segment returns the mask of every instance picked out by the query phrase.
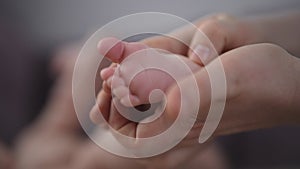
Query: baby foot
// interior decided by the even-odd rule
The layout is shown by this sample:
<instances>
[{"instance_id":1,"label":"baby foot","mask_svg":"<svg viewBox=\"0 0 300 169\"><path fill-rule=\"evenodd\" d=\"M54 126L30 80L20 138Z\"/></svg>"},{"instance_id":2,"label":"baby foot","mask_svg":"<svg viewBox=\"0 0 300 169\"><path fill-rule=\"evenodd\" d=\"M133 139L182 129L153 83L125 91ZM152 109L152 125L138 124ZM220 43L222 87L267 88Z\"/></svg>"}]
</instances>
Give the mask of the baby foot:
<instances>
[{"instance_id":1,"label":"baby foot","mask_svg":"<svg viewBox=\"0 0 300 169\"><path fill-rule=\"evenodd\" d=\"M120 101L123 105L128 107L140 105L149 103L149 96L151 92L155 89L161 89L165 94L169 87L175 83L175 80L167 73L161 70L155 69L146 69L137 74L132 78L134 70L138 70L139 62L136 57L132 56L136 54L140 56L141 55L149 55L146 50L154 50L141 43L136 42L132 43L128 43L114 38L105 38L99 42L98 48L100 53L110 60L116 64L102 70L101 72L101 76L104 81L104 85L103 88L108 92L112 91L112 92ZM168 60L169 65L165 65L173 69L180 69L171 64L174 63L174 54L170 54L156 50L156 52L150 52L152 56L145 57L143 58L147 60L155 55L159 55L159 57L163 57ZM200 70L201 66L198 65L184 56L179 56L182 60L191 70L193 72ZM183 79L188 74L182 74ZM160 62L159 60L155 60L156 63Z\"/></svg>"}]
</instances>

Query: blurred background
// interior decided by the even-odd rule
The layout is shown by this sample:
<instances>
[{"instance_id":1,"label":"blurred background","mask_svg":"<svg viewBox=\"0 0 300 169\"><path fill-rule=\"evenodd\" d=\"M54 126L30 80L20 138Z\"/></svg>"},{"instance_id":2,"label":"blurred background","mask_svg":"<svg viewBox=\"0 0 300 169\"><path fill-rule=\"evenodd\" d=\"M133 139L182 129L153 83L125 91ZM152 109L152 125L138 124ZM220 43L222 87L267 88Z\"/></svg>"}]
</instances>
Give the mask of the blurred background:
<instances>
[{"instance_id":1,"label":"blurred background","mask_svg":"<svg viewBox=\"0 0 300 169\"><path fill-rule=\"evenodd\" d=\"M18 133L26 126L30 124L37 116L44 104L52 84L55 79L49 70L49 64L54 53L59 49L66 45L76 42L82 42L94 32L102 26L107 23L122 16L138 12L163 12L173 14L191 21L209 14L223 12L241 16L248 16L279 11L294 10L300 10L300 0L294 0L190 0L183 1L179 0L165 1L153 0L149 1L131 0L122 1L112 0L107 1L101 0L87 0L83 1L79 0L28 0L24 1L12 0L0 0L0 7L0 119L0 139L8 145L13 147L13 141ZM268 167L300 167L300 140L299 127L281 127L281 128L258 131L221 138L219 141L230 160L235 168Z\"/></svg>"}]
</instances>

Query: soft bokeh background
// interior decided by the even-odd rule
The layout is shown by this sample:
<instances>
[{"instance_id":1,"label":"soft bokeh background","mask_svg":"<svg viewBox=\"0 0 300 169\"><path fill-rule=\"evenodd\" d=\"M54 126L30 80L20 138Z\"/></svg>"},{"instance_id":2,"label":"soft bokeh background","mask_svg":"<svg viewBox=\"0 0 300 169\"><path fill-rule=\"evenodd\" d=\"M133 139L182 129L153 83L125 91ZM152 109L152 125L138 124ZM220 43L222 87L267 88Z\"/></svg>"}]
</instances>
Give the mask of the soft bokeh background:
<instances>
[{"instance_id":1,"label":"soft bokeh background","mask_svg":"<svg viewBox=\"0 0 300 169\"><path fill-rule=\"evenodd\" d=\"M149 1L133 0L120 1L114 0L105 1L103 0L87 0L83 1L79 0L28 0L24 1L16 0L0 0L0 7L0 119L0 138L5 141L7 145L12 145L15 137L21 130L33 120L40 111L46 99L48 91L54 79L48 68L51 58L57 49L66 44L78 41L83 41L92 33L105 24L119 17L138 12L145 12L150 11L171 13L191 21L208 14L223 12L230 13L236 15L248 16L287 10L300 10L300 0L294 0L184 0L186 1L178 0L167 1L153 0ZM283 167L287 166L294 167L300 167L300 139L299 128L293 127L283 127L281 128L258 131L221 138L220 142L224 145L224 148L228 156L236 167Z\"/></svg>"}]
</instances>

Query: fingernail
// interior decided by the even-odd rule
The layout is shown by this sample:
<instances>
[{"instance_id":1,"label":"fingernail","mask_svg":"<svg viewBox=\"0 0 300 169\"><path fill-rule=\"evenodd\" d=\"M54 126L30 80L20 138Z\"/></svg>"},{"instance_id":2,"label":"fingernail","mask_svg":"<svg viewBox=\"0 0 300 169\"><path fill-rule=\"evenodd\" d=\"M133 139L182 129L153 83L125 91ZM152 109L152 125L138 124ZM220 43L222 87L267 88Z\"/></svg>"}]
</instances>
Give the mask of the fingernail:
<instances>
[{"instance_id":1,"label":"fingernail","mask_svg":"<svg viewBox=\"0 0 300 169\"><path fill-rule=\"evenodd\" d=\"M201 45L197 45L194 49L192 55L193 58L196 59L200 60L201 63L205 64L209 61L210 49L208 47Z\"/></svg>"}]
</instances>

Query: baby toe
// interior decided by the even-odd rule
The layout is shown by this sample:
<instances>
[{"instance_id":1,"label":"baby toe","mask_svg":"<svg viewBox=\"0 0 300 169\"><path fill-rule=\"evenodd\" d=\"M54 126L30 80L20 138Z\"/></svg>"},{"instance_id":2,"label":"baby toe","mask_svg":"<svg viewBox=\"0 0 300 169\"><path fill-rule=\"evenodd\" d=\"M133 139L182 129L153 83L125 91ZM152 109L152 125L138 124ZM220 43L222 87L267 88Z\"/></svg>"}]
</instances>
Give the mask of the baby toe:
<instances>
[{"instance_id":1,"label":"baby toe","mask_svg":"<svg viewBox=\"0 0 300 169\"><path fill-rule=\"evenodd\" d=\"M118 63L119 63L120 58L122 58L123 51L125 46L123 42L116 38L111 37L109 38L105 38L100 41L99 42L97 47L99 51L99 53L103 55L107 58L113 62Z\"/></svg>"},{"instance_id":2,"label":"baby toe","mask_svg":"<svg viewBox=\"0 0 300 169\"><path fill-rule=\"evenodd\" d=\"M112 75L111 82L111 86L112 88L116 88L120 86L126 86L126 84L124 80L120 77L116 75L114 75L113 77Z\"/></svg>"},{"instance_id":3,"label":"baby toe","mask_svg":"<svg viewBox=\"0 0 300 169\"><path fill-rule=\"evenodd\" d=\"M115 67L108 67L103 69L102 69L100 73L101 78L104 80L106 80L113 75L115 71Z\"/></svg>"},{"instance_id":4,"label":"baby toe","mask_svg":"<svg viewBox=\"0 0 300 169\"><path fill-rule=\"evenodd\" d=\"M123 97L123 99L122 97L120 101L121 103L122 104L127 107L132 107L136 106L141 105L141 103L140 99L136 96L129 93L129 95Z\"/></svg>"},{"instance_id":5,"label":"baby toe","mask_svg":"<svg viewBox=\"0 0 300 169\"><path fill-rule=\"evenodd\" d=\"M121 99L126 96L129 95L129 89L127 87L123 86L119 86L119 87L112 89L112 91L113 95L117 97L119 99Z\"/></svg>"}]
</instances>

